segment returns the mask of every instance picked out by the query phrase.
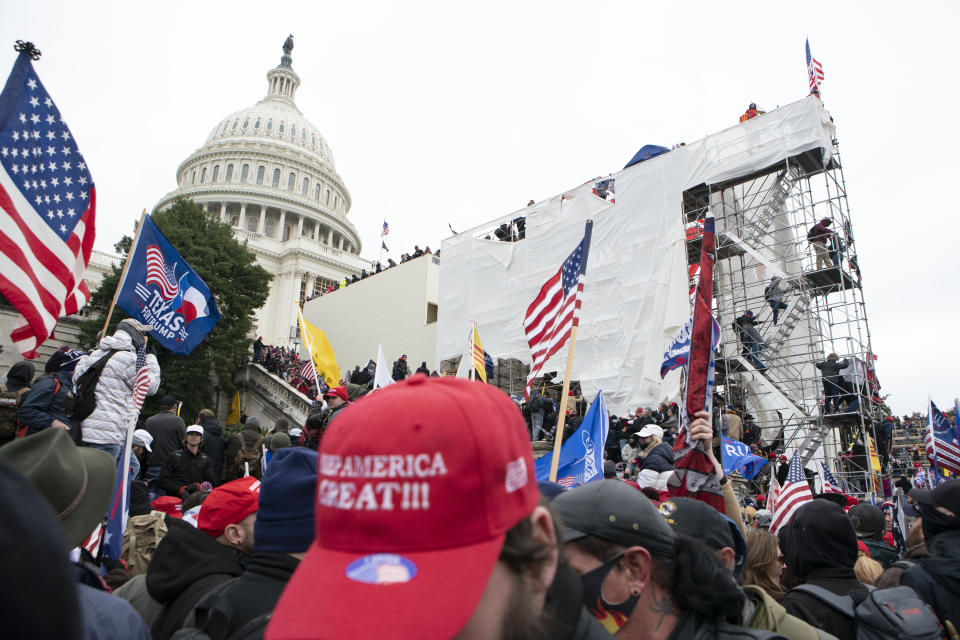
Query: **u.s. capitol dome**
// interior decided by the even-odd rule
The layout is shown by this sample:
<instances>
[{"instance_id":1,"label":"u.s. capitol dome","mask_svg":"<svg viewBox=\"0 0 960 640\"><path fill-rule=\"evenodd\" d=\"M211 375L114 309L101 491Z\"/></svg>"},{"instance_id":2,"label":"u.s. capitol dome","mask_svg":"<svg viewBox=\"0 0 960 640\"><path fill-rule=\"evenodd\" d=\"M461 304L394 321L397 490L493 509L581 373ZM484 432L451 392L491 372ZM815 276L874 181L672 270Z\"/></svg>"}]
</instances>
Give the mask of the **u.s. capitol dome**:
<instances>
[{"instance_id":1,"label":"u.s. capitol dome","mask_svg":"<svg viewBox=\"0 0 960 640\"><path fill-rule=\"evenodd\" d=\"M295 304L348 276L370 268L370 262L360 258L361 241L355 228L347 219L352 197L336 171L331 149L318 129L299 111L294 99L301 80L292 67L292 38L286 41L280 65L267 73L268 94L255 105L235 112L217 123L202 146L189 156L177 169L178 188L161 198L154 210L166 209L177 197L187 197L232 226L235 237L253 251L259 264L274 276L267 301L256 313L257 331L268 344L287 344L297 323Z\"/></svg>"}]
</instances>

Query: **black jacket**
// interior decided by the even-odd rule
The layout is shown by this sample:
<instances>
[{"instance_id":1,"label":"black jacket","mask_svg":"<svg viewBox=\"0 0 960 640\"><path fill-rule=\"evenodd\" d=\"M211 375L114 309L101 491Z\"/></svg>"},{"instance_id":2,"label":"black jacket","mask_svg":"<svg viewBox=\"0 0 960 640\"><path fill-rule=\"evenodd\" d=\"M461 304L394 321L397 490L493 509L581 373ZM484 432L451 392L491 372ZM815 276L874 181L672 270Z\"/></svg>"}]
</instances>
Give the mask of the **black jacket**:
<instances>
[{"instance_id":1,"label":"black jacket","mask_svg":"<svg viewBox=\"0 0 960 640\"><path fill-rule=\"evenodd\" d=\"M167 411L161 411L146 420L144 427L153 437L151 446L152 452L148 459L148 466L158 466L163 465L168 456L173 452L182 448L186 433L186 427L184 421L178 416Z\"/></svg>"},{"instance_id":2,"label":"black jacket","mask_svg":"<svg viewBox=\"0 0 960 640\"><path fill-rule=\"evenodd\" d=\"M917 565L906 570L900 578L900 584L912 587L926 603L930 604L942 622L950 621L960 629L960 531L946 531L935 536L926 543L931 556L919 560Z\"/></svg>"},{"instance_id":3,"label":"black jacket","mask_svg":"<svg viewBox=\"0 0 960 640\"><path fill-rule=\"evenodd\" d=\"M848 366L847 358L842 360L828 360L816 363L816 367L821 370L821 374L823 378L832 380L840 377L840 371Z\"/></svg>"},{"instance_id":4,"label":"black jacket","mask_svg":"<svg viewBox=\"0 0 960 640\"><path fill-rule=\"evenodd\" d=\"M230 637L246 623L268 612L272 612L290 578L301 561L284 553L270 553L262 552L251 555L246 569L241 576L232 580L216 592L217 599L221 598L231 606L232 610L226 637ZM213 606L215 598L209 593L194 609L194 614L198 611ZM194 620L201 619L194 615Z\"/></svg>"},{"instance_id":5,"label":"black jacket","mask_svg":"<svg viewBox=\"0 0 960 640\"><path fill-rule=\"evenodd\" d=\"M168 495L181 497L181 489L186 486L197 484L205 481L214 484L211 459L201 450L194 454L185 448L173 452L164 460L163 465L158 481L159 487Z\"/></svg>"},{"instance_id":6,"label":"black jacket","mask_svg":"<svg viewBox=\"0 0 960 640\"><path fill-rule=\"evenodd\" d=\"M861 540L867 547L870 553L870 557L878 562L886 569L899 559L899 555L895 548L891 547L886 541L869 538L861 538Z\"/></svg>"},{"instance_id":7,"label":"black jacket","mask_svg":"<svg viewBox=\"0 0 960 640\"><path fill-rule=\"evenodd\" d=\"M857 580L853 569L858 552L856 535L848 517L837 504L816 498L796 511L787 525L785 559L788 566L803 584L810 584L821 587L838 595L852 595L857 602L866 596L867 588ZM780 602L787 612L822 630L841 638L855 638L854 621L811 595L793 589Z\"/></svg>"},{"instance_id":8,"label":"black jacket","mask_svg":"<svg viewBox=\"0 0 960 640\"><path fill-rule=\"evenodd\" d=\"M215 419L203 423L204 435L202 450L209 457L213 475L216 480L214 484L218 484L221 478L224 461L224 453L226 442L223 436L223 427Z\"/></svg>"},{"instance_id":9,"label":"black jacket","mask_svg":"<svg viewBox=\"0 0 960 640\"><path fill-rule=\"evenodd\" d=\"M158 546L147 571L146 584L149 595L165 606L152 626L153 640L166 640L182 626L187 615L203 596L229 579L239 576L243 571L243 556L239 551L219 543L212 537L179 519L166 517L168 532Z\"/></svg>"},{"instance_id":10,"label":"black jacket","mask_svg":"<svg viewBox=\"0 0 960 640\"><path fill-rule=\"evenodd\" d=\"M640 461L640 470L651 470L660 473L674 469L674 457L672 448L667 442L662 442L653 448L647 456Z\"/></svg>"}]
</instances>

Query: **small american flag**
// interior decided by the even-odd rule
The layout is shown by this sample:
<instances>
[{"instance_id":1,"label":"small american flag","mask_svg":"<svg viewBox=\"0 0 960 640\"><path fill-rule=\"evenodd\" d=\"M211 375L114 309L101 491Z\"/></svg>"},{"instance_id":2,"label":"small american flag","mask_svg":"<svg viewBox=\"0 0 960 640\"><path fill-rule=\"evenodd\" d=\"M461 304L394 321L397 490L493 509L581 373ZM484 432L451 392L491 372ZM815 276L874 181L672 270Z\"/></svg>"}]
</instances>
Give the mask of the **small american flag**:
<instances>
[{"instance_id":1,"label":"small american flag","mask_svg":"<svg viewBox=\"0 0 960 640\"><path fill-rule=\"evenodd\" d=\"M931 400L928 409L928 421L924 438L926 458L934 468L948 469L951 473L960 473L960 442L955 428Z\"/></svg>"},{"instance_id":2,"label":"small american flag","mask_svg":"<svg viewBox=\"0 0 960 640\"><path fill-rule=\"evenodd\" d=\"M59 318L75 313L89 300L90 294L82 275L90 259L95 237L95 190L91 175L70 131L33 68L29 50L20 53L0 97L0 199L0 292L19 313L11 333L11 341L25 358L35 358L37 347L50 336Z\"/></svg>"},{"instance_id":3,"label":"small american flag","mask_svg":"<svg viewBox=\"0 0 960 640\"><path fill-rule=\"evenodd\" d=\"M130 485L129 463L131 452L131 435L128 435L122 451L115 478L115 493L110 505L106 524L104 528L103 556L116 560L121 556L122 539L128 519L130 499ZM148 367L146 367L146 346L141 344L136 351L136 374L133 387L133 401L136 412L140 411L151 384Z\"/></svg>"},{"instance_id":4,"label":"small american flag","mask_svg":"<svg viewBox=\"0 0 960 640\"><path fill-rule=\"evenodd\" d=\"M301 367L299 371L299 375L303 378L310 380L315 380L316 376L315 370L312 361L306 361Z\"/></svg>"},{"instance_id":5,"label":"small american flag","mask_svg":"<svg viewBox=\"0 0 960 640\"><path fill-rule=\"evenodd\" d=\"M547 360L562 348L574 326L578 326L582 292L592 232L592 220L587 220L583 239L561 265L560 269L542 286L537 296L528 308L524 321L524 328L533 361L524 392L525 398L529 399L532 384Z\"/></svg>"},{"instance_id":6,"label":"small american flag","mask_svg":"<svg viewBox=\"0 0 960 640\"><path fill-rule=\"evenodd\" d=\"M389 227L388 223L384 220L382 230L381 237L386 237L389 233Z\"/></svg>"},{"instance_id":7,"label":"small american flag","mask_svg":"<svg viewBox=\"0 0 960 640\"><path fill-rule=\"evenodd\" d=\"M133 386L134 406L135 410L139 412L150 387L150 378L148 369L145 365L146 355L146 349L144 345L137 348L136 367L137 371Z\"/></svg>"},{"instance_id":8,"label":"small american flag","mask_svg":"<svg viewBox=\"0 0 960 640\"><path fill-rule=\"evenodd\" d=\"M819 87L824 78L823 68L819 61L812 57L810 50L809 39L806 39L806 61L808 73L809 84L811 93L815 90L819 91Z\"/></svg>"},{"instance_id":9,"label":"small american flag","mask_svg":"<svg viewBox=\"0 0 960 640\"><path fill-rule=\"evenodd\" d=\"M828 494L832 493L837 494L844 495L845 492L842 486L833 475L827 466L821 461L822 475L823 493Z\"/></svg>"},{"instance_id":10,"label":"small american flag","mask_svg":"<svg viewBox=\"0 0 960 640\"><path fill-rule=\"evenodd\" d=\"M771 524L770 532L776 534L779 529L787 524L795 512L805 503L814 500L808 484L797 451L795 451L790 463L786 481L779 491Z\"/></svg>"}]
</instances>

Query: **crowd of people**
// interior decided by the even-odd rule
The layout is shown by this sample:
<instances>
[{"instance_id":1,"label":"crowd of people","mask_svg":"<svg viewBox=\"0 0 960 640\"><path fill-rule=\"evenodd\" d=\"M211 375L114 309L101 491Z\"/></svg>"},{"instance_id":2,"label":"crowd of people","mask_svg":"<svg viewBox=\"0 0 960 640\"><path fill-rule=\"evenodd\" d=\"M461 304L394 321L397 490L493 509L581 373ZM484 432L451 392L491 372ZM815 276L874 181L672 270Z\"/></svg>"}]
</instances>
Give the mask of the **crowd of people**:
<instances>
[{"instance_id":1,"label":"crowd of people","mask_svg":"<svg viewBox=\"0 0 960 640\"><path fill-rule=\"evenodd\" d=\"M670 495L656 466L643 466L647 458L673 459L664 437L676 432L676 406L646 408L611 427L611 438L626 451L645 450L639 475L653 484L619 478L612 458L604 468L605 478L570 489L535 478L529 427L512 399L493 387L466 380L416 375L351 403L343 386L327 390L322 408L298 428L279 420L266 431L255 417L246 418L242 431L227 435L207 409L188 427L177 413L173 396L133 435L140 470L132 476L130 513L122 558L112 562L84 546L103 519L112 499L117 459L101 448L76 446L67 428L42 428L0 447L2 529L12 550L0 559L10 590L3 606L5 637L58 638L522 638L854 638L874 610L888 611L884 638L907 630L951 637L960 612L960 480L947 480L931 492L902 485L907 492L907 535L899 552L891 539L893 515L886 509L838 495L816 495L773 534L768 516L750 498L738 499L713 450L714 426L710 414L699 412L687 431L693 441L703 441L724 493L722 510L690 497ZM428 601L431 615L419 615Z\"/></svg>"},{"instance_id":2,"label":"crowd of people","mask_svg":"<svg viewBox=\"0 0 960 640\"><path fill-rule=\"evenodd\" d=\"M676 403L642 408L624 417L611 416L602 478L571 489L536 478L530 440L549 434L558 410L552 400L536 393L524 407L491 385L427 375L425 363L414 373L403 355L390 371L397 383L369 394L373 371L358 366L340 386L326 387L301 426L243 416L239 430L226 430L206 408L186 423L172 395L133 432L131 457L123 459L123 444L137 417L131 401L138 348L151 392L159 387L160 367L142 352L145 327L126 320L90 354L63 349L51 356L39 381L27 362L10 369L4 391L17 395L17 430L0 445L0 473L8 490L0 493L0 515L9 550L0 563L12 589L4 603L4 638L325 638L329 637L476 638L853 638L876 610L886 611L887 638L920 631L952 637L960 616L960 480L946 480L933 490L914 489L907 474L896 480L895 493L907 494L902 527L893 502L876 506L844 494L816 494L775 531L764 498L726 476L719 461L718 434L760 446L757 425L733 406L717 403L715 414L697 413L686 434L701 442L723 493L722 508L670 491L679 418ZM106 536L94 537L111 511L118 465L129 476L129 514L119 559L105 555ZM94 410L81 420L63 406L74 377L99 367ZM917 432L910 419L890 420L886 457L892 469L898 461L893 434ZM781 438L772 444L771 474L785 475ZM569 402L573 430L584 400L574 391ZM261 345L259 356L290 355ZM432 615L416 615L428 600Z\"/></svg>"},{"instance_id":3,"label":"crowd of people","mask_svg":"<svg viewBox=\"0 0 960 640\"><path fill-rule=\"evenodd\" d=\"M439 259L441 250L433 251L427 245L423 250L416 244L413 252L401 254L399 263L390 258L384 263L380 260L373 262L370 272L363 268L359 274L353 274L349 277L345 277L338 283L332 283L322 290L306 298L308 301L321 296L331 293L389 269L423 256L430 255L434 258Z\"/></svg>"}]
</instances>

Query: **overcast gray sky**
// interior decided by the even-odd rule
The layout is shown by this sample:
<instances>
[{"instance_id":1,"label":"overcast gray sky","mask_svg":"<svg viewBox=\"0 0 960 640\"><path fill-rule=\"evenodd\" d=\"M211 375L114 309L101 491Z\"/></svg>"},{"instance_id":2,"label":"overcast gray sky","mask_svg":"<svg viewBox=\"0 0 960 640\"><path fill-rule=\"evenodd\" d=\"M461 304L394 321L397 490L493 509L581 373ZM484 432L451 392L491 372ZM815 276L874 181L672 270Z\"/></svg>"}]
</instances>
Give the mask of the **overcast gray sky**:
<instances>
[{"instance_id":1,"label":"overcast gray sky","mask_svg":"<svg viewBox=\"0 0 960 640\"><path fill-rule=\"evenodd\" d=\"M956 124L959 3L685 3L484 2L77 2L34 0L29 3L4 2L0 32L8 69L14 63L13 40L31 39L44 53L36 68L72 130L92 172L98 190L98 248L109 251L145 209L175 187L175 170L223 117L264 97L266 72L278 63L285 36L295 34L294 68L302 79L297 105L325 135L354 202L349 218L361 232L366 257L376 257L382 220L390 223L389 245L396 256L418 244L438 248L449 223L460 231L621 168L640 146L694 140L733 124L751 100L768 109L802 98L807 92L803 47L806 35L825 72L823 99L837 123L879 377L896 413L924 409L928 393L945 409L959 393L960 340L954 338L960 304L950 189L955 185L960 134Z\"/></svg>"}]
</instances>

